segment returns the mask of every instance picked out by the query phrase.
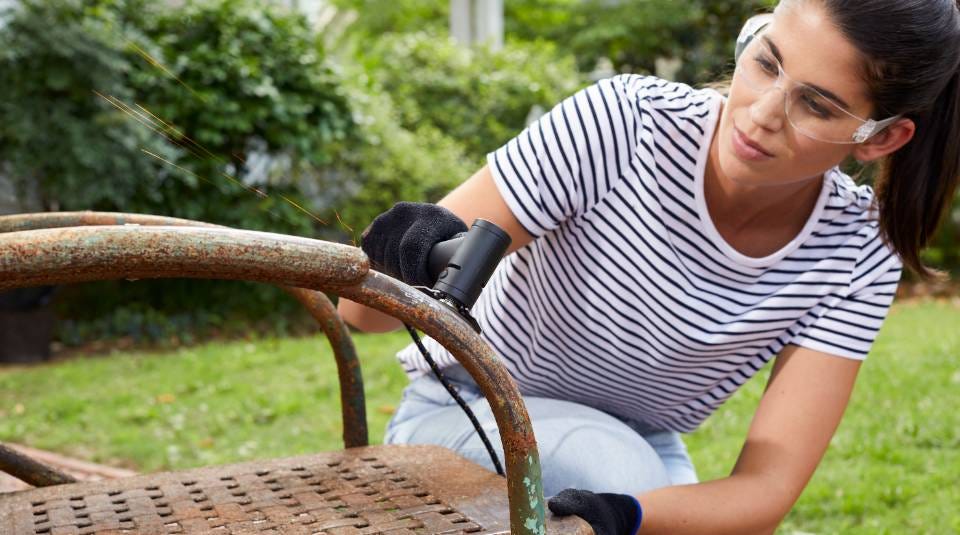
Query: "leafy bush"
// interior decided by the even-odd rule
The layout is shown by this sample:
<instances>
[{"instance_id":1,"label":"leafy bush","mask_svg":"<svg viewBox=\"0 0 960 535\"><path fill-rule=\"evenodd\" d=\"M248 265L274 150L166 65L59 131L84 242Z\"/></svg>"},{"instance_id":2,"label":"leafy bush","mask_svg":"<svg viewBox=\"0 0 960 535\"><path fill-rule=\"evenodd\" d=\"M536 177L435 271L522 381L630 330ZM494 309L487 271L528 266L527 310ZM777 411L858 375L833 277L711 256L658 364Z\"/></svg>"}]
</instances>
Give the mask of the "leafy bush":
<instances>
[{"instance_id":1,"label":"leafy bush","mask_svg":"<svg viewBox=\"0 0 960 535\"><path fill-rule=\"evenodd\" d=\"M375 217L400 200L435 202L474 172L478 164L474 159L466 157L462 145L427 123L408 130L401 125L393 99L385 93L376 81L354 66L346 78L346 87L350 92L359 141L344 143L339 149L337 162L325 170L329 177L321 181L326 184L336 185L334 206L339 206L339 212L325 217L340 218L349 227L353 238Z\"/></svg>"},{"instance_id":2,"label":"leafy bush","mask_svg":"<svg viewBox=\"0 0 960 535\"><path fill-rule=\"evenodd\" d=\"M581 70L588 71L594 67L598 58L608 58L619 72L656 72L655 61L660 57L681 59L683 64L675 79L690 83L702 83L714 80L725 72L732 59L733 44L741 26L752 15L775 5L777 0L693 0L682 2L667 0L623 0L615 2L604 0L517 0L506 4L506 26L511 35L523 39L544 39L563 44L566 50L574 54Z\"/></svg>"},{"instance_id":3,"label":"leafy bush","mask_svg":"<svg viewBox=\"0 0 960 535\"><path fill-rule=\"evenodd\" d=\"M743 22L752 15L775 5L777 0L691 0L683 2L668 0L511 0L504 3L504 23L507 40L527 42L548 41L555 44L565 53L574 55L581 72L591 72L599 58L609 58L618 72L655 72L655 60L660 57L680 58L684 63L677 77L679 81L702 83L713 80L724 72L731 59L734 40ZM334 0L334 5L357 12L353 30L367 39L387 33L412 33L423 30L445 36L449 12L449 0L418 0L407 2L394 2L390 0Z\"/></svg>"},{"instance_id":4,"label":"leafy bush","mask_svg":"<svg viewBox=\"0 0 960 535\"><path fill-rule=\"evenodd\" d=\"M300 186L318 179L314 169L333 160L333 148L348 137L352 129L350 109L336 73L326 64L323 48L303 16L241 0L198 3L175 9L135 1L27 0L5 13L0 36L0 163L13 181L25 187L38 182L46 208L115 210L163 214L241 227L311 235L318 233L315 221L281 199L281 194L309 207ZM73 317L115 325L104 317L120 313L133 297L167 316L140 311L145 332L162 332L159 318L205 308L227 314L281 317L273 312L297 310L298 306L274 288L236 283L175 280L83 285L63 294L59 307ZM140 122L151 122L172 141L168 142ZM144 153L144 149L177 166L170 165ZM267 190L268 198L255 194L250 189ZM101 335L117 329L103 327Z\"/></svg>"},{"instance_id":5,"label":"leafy bush","mask_svg":"<svg viewBox=\"0 0 960 535\"><path fill-rule=\"evenodd\" d=\"M311 170L332 160L331 145L346 137L351 128L347 97L340 91L338 77L325 62L324 50L303 16L238 0L199 3L176 9L136 11L137 2L105 2L97 4L67 0L48 1L28 0L9 12L0 37L0 158L16 181L39 181L48 206L66 209L107 209L147 211L248 227L312 233L311 219L275 199L258 197L249 188L269 185L297 198L296 180L311 179ZM185 172L142 153L144 148L183 168ZM150 121L160 134L142 125ZM116 107L127 105L127 114ZM161 132L173 143L162 141Z\"/></svg>"},{"instance_id":6,"label":"leafy bush","mask_svg":"<svg viewBox=\"0 0 960 535\"><path fill-rule=\"evenodd\" d=\"M422 31L441 32L445 31L448 25L450 0L330 0L331 4L343 12L350 12L355 20L350 26L350 33L364 41L375 40L386 33L406 33Z\"/></svg>"},{"instance_id":7,"label":"leafy bush","mask_svg":"<svg viewBox=\"0 0 960 535\"><path fill-rule=\"evenodd\" d=\"M118 116L108 104L97 97L94 90L125 100L135 98L126 78L134 66L124 49L124 41L119 32L122 22L112 13L84 7L81 2L52 2L24 1L17 10L4 11L0 34L0 161L22 193L31 182L37 183L42 203L48 208L111 208L125 206L131 198L150 196L160 179L156 162L138 154L141 146L169 157L171 152L131 121Z\"/></svg>"},{"instance_id":8,"label":"leafy bush","mask_svg":"<svg viewBox=\"0 0 960 535\"><path fill-rule=\"evenodd\" d=\"M560 54L556 46L543 42L529 43L511 42L501 51L495 52L483 47L473 48L462 47L444 36L421 33L384 35L361 59L368 71L392 97L400 115L401 124L412 131L429 124L462 144L467 155L479 163L487 152L496 149L521 131L533 106L537 105L547 109L584 85L585 81L575 68L571 57Z\"/></svg>"},{"instance_id":9,"label":"leafy bush","mask_svg":"<svg viewBox=\"0 0 960 535\"><path fill-rule=\"evenodd\" d=\"M246 227L261 228L313 235L314 221L280 199L257 196L249 188L290 196L304 204L297 182L315 180L314 169L332 160L332 143L345 138L351 129L348 99L339 86L339 77L326 63L322 46L303 16L241 0L225 0L220 2L191 4L182 9L165 11L146 21L143 32L147 39L141 49L164 64L164 69L155 68L141 57L142 68L132 73L131 82L146 108L174 125L184 135L170 134L180 144L197 143L188 151L182 151L176 163L192 171L196 176L218 184L214 188L182 173L167 195L171 213ZM246 189L223 174L242 182ZM274 221L263 221L274 214Z\"/></svg>"},{"instance_id":10,"label":"leafy bush","mask_svg":"<svg viewBox=\"0 0 960 535\"><path fill-rule=\"evenodd\" d=\"M549 107L584 84L570 57L560 56L552 45L541 43L511 43L501 52L459 46L444 36L424 32L382 35L371 47L367 37L368 25L358 32L355 28L344 46L344 83L351 96L357 140L343 143L337 162L324 171L329 177L320 182L332 185L339 212L328 216L342 218L353 230L354 236L380 213L399 200L436 201L483 165L485 153L500 146L521 131L533 106ZM410 19L409 12L398 7L390 12ZM415 11L427 2L405 7Z\"/></svg>"}]
</instances>

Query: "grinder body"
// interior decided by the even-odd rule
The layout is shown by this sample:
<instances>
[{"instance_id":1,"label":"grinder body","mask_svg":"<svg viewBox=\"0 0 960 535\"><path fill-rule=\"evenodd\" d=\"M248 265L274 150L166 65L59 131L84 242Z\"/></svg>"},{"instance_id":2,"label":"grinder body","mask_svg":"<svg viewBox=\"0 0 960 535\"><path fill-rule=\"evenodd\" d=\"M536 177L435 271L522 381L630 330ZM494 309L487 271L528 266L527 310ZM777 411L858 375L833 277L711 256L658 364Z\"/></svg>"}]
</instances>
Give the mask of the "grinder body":
<instances>
[{"instance_id":1,"label":"grinder body","mask_svg":"<svg viewBox=\"0 0 960 535\"><path fill-rule=\"evenodd\" d=\"M429 274L437 281L432 289L454 300L456 304L468 310L474 305L484 287L511 243L511 238L507 233L491 222L478 218L467 233L462 233L451 239L434 245L429 254Z\"/></svg>"}]
</instances>

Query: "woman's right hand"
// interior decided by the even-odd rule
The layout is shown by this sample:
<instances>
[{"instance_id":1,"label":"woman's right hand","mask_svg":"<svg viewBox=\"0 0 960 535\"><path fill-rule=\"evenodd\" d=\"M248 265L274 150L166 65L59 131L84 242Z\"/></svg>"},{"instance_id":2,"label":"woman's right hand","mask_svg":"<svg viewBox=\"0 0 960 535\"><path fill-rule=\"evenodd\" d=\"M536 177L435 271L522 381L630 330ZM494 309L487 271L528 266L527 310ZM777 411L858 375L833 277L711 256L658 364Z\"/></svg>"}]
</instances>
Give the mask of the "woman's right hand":
<instances>
[{"instance_id":1,"label":"woman's right hand","mask_svg":"<svg viewBox=\"0 0 960 535\"><path fill-rule=\"evenodd\" d=\"M436 205L427 205L436 208L444 209L459 220L463 231L478 218L486 219L507 232L512 239L507 254L528 244L533 238L521 225L499 192L488 167L484 166L469 179L452 191ZM430 248L427 248L425 261L412 261L416 255L409 252L401 254L403 236L412 230L411 239L423 230L409 224L408 217L413 214L419 225L428 219L432 209L420 212L416 208L400 217L387 217L380 219L393 211L397 206L377 218L364 233L360 243L376 269L412 284L403 273L402 265L407 261L411 266L421 262L425 270ZM345 321L359 330L369 332L386 332L403 327L400 321L388 315L345 299L339 299L338 311ZM453 236L456 232L440 238L435 243ZM450 233L448 229L440 234Z\"/></svg>"},{"instance_id":2,"label":"woman's right hand","mask_svg":"<svg viewBox=\"0 0 960 535\"><path fill-rule=\"evenodd\" d=\"M432 287L435 282L430 275L428 267L430 252L434 245L467 231L466 225L457 215L438 205L426 203L398 202L389 210L379 215L363 232L361 238L361 247L369 258L373 267L380 271L414 286Z\"/></svg>"}]
</instances>

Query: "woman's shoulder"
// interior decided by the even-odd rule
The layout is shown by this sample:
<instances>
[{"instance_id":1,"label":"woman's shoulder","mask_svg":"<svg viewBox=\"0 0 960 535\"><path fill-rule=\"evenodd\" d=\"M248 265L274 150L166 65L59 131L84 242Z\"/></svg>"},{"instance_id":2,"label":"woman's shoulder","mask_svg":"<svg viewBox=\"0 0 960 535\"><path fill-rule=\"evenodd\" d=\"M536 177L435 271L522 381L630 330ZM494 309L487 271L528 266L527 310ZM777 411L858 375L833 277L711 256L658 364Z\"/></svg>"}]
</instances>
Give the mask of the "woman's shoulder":
<instances>
[{"instance_id":1,"label":"woman's shoulder","mask_svg":"<svg viewBox=\"0 0 960 535\"><path fill-rule=\"evenodd\" d=\"M598 82L601 85L605 84L635 103L644 102L659 108L669 108L676 109L688 104L706 104L723 99L721 95L711 88L696 88L685 83L666 80L655 76L638 74L621 74Z\"/></svg>"},{"instance_id":2,"label":"woman's shoulder","mask_svg":"<svg viewBox=\"0 0 960 535\"><path fill-rule=\"evenodd\" d=\"M879 214L873 188L865 184L857 184L849 175L835 167L826 173L827 186L830 190L829 198L821 219L827 234L838 237L844 235L850 236L843 247L854 247L858 252L855 264L855 273L865 270L873 270L882 273L888 271L899 271L902 266L899 257L883 236L879 223ZM855 280L862 278L856 275Z\"/></svg>"},{"instance_id":3,"label":"woman's shoulder","mask_svg":"<svg viewBox=\"0 0 960 535\"><path fill-rule=\"evenodd\" d=\"M600 92L616 96L618 101L625 102L639 124L653 129L655 133L673 136L686 134L690 138L699 137L711 129L708 124L724 98L713 89L698 89L684 83L670 81L654 76L635 74L621 74L598 82Z\"/></svg>"},{"instance_id":4,"label":"woman's shoulder","mask_svg":"<svg viewBox=\"0 0 960 535\"><path fill-rule=\"evenodd\" d=\"M872 187L866 184L857 184L851 176L839 169L839 167L834 167L826 172L824 176L829 190L829 197L827 205L835 222L847 222L852 225L861 226L872 225L878 222L878 215L874 191Z\"/></svg>"}]
</instances>

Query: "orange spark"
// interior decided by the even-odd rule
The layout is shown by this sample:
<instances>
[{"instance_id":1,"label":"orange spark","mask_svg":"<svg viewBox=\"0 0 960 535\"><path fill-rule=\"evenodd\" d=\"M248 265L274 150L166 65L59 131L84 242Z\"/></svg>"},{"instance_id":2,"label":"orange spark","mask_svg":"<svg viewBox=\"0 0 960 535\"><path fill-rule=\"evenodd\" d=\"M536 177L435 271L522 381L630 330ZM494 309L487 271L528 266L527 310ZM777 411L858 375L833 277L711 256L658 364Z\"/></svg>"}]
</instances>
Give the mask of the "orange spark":
<instances>
[{"instance_id":1,"label":"orange spark","mask_svg":"<svg viewBox=\"0 0 960 535\"><path fill-rule=\"evenodd\" d=\"M282 194L277 194L287 202L312 218L324 225L328 224L326 222L311 212L302 207L298 204L284 195Z\"/></svg>"},{"instance_id":2,"label":"orange spark","mask_svg":"<svg viewBox=\"0 0 960 535\"><path fill-rule=\"evenodd\" d=\"M161 123L169 130L177 134L181 138L186 140L189 144L198 148L207 154L211 158L220 163L224 163L222 158L214 154L210 151L191 138L187 136L181 131L176 128L173 124L167 122L147 109L142 105L135 103L135 105L153 118Z\"/></svg>"},{"instance_id":3,"label":"orange spark","mask_svg":"<svg viewBox=\"0 0 960 535\"><path fill-rule=\"evenodd\" d=\"M200 180L211 184L217 186L215 182L202 177L194 173L193 172L178 165L144 148L141 148L141 151L171 166Z\"/></svg>"},{"instance_id":4,"label":"orange spark","mask_svg":"<svg viewBox=\"0 0 960 535\"><path fill-rule=\"evenodd\" d=\"M357 247L356 235L354 229L345 223L342 219L338 211L334 209L335 216L340 224L342 226L348 231L351 237L351 242L353 246Z\"/></svg>"},{"instance_id":5,"label":"orange spark","mask_svg":"<svg viewBox=\"0 0 960 535\"><path fill-rule=\"evenodd\" d=\"M175 80L188 90L196 97L204 103L208 100L195 91L188 85L179 78L159 61L141 48L131 40L127 39L127 43L135 49L147 62L163 71L166 74Z\"/></svg>"}]
</instances>

